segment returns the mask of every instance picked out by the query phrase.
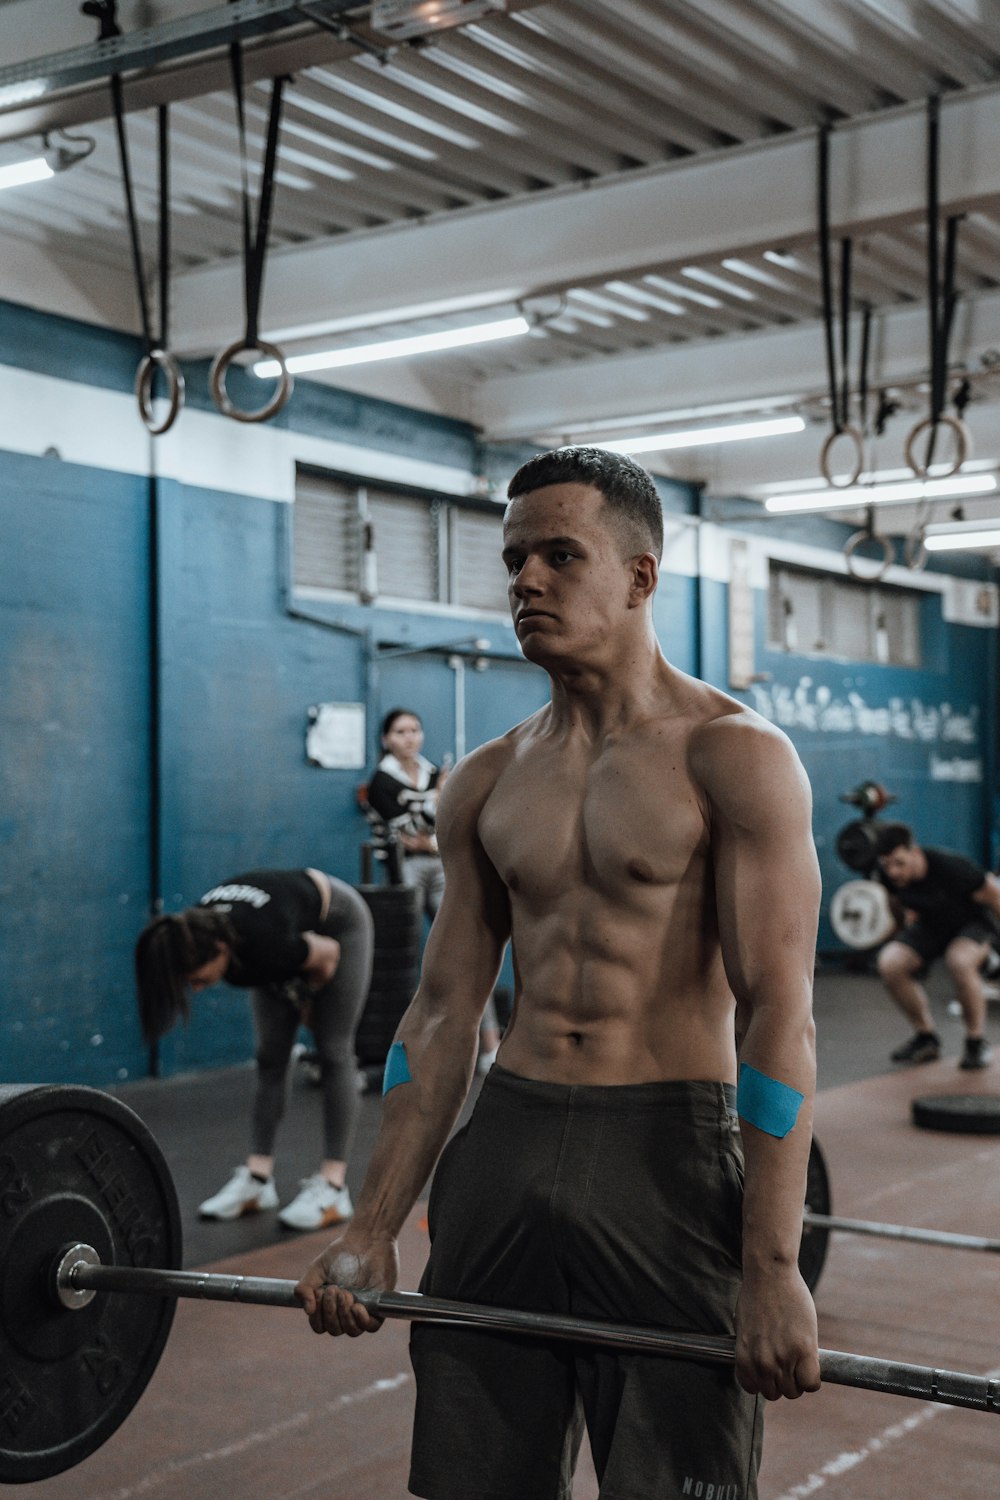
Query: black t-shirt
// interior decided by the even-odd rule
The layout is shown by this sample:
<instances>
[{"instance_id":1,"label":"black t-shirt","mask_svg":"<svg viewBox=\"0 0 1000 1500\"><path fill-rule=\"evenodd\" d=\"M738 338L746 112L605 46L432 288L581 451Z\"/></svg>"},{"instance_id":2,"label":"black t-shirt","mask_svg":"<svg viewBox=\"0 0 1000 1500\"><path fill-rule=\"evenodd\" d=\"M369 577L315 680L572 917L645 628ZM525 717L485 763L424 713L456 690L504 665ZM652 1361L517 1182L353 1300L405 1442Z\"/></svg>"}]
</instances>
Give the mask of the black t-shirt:
<instances>
[{"instance_id":1,"label":"black t-shirt","mask_svg":"<svg viewBox=\"0 0 1000 1500\"><path fill-rule=\"evenodd\" d=\"M225 914L234 933L233 956L224 978L231 986L246 987L286 982L299 974L310 953L303 932L317 930L323 901L315 881L303 870L259 870L237 875L209 890L198 903Z\"/></svg>"},{"instance_id":2,"label":"black t-shirt","mask_svg":"<svg viewBox=\"0 0 1000 1500\"><path fill-rule=\"evenodd\" d=\"M882 872L881 881L897 898L903 907L917 914L921 922L935 931L952 937L969 923L979 921L993 925L990 910L972 899L972 893L981 889L986 879L986 871L982 866L962 856L946 850L926 847L923 851L927 862L927 873L923 879L898 886Z\"/></svg>"},{"instance_id":3,"label":"black t-shirt","mask_svg":"<svg viewBox=\"0 0 1000 1500\"><path fill-rule=\"evenodd\" d=\"M367 797L368 804L385 822L394 824L396 831L415 836L433 832L436 818L437 789L440 771L422 757L418 758L420 786L415 787L408 779L398 761L392 756L384 756L368 784Z\"/></svg>"}]
</instances>

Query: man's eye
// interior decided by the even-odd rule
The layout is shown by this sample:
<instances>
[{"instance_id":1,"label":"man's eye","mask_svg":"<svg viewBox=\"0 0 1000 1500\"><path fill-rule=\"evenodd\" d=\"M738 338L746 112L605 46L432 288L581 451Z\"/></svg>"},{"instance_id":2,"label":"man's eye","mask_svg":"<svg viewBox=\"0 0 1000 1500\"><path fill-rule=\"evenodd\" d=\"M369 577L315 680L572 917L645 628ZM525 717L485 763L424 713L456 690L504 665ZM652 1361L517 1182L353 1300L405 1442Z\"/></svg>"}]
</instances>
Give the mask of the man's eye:
<instances>
[{"instance_id":1,"label":"man's eye","mask_svg":"<svg viewBox=\"0 0 1000 1500\"><path fill-rule=\"evenodd\" d=\"M573 553L561 549L553 554L553 560L559 564L567 563L573 559Z\"/></svg>"},{"instance_id":2,"label":"man's eye","mask_svg":"<svg viewBox=\"0 0 1000 1500\"><path fill-rule=\"evenodd\" d=\"M507 565L508 573L512 575L518 571L522 565L523 559L511 557L508 561Z\"/></svg>"}]
</instances>

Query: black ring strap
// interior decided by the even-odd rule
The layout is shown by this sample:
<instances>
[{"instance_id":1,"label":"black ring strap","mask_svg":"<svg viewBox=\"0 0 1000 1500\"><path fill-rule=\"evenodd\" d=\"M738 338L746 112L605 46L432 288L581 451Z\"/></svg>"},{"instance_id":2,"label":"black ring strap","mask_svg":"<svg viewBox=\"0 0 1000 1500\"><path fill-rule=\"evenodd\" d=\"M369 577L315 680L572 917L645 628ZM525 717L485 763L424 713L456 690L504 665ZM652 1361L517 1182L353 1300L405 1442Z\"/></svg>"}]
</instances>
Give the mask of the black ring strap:
<instances>
[{"instance_id":1,"label":"black ring strap","mask_svg":"<svg viewBox=\"0 0 1000 1500\"><path fill-rule=\"evenodd\" d=\"M158 250L159 337L153 333L126 129L122 82L119 74L113 74L110 80L134 274L144 341L144 353L136 374L135 390L141 418L152 436L160 435L169 430L183 405L184 379L179 364L168 348L170 257L169 206L169 106L160 105L157 112L158 140ZM157 420L152 403L153 384L158 369L167 381L167 412L165 418Z\"/></svg>"},{"instance_id":2,"label":"black ring strap","mask_svg":"<svg viewBox=\"0 0 1000 1500\"><path fill-rule=\"evenodd\" d=\"M958 233L963 214L949 215L946 222L945 243L942 268L940 247L940 97L932 94L927 100L927 150L926 173L927 197L927 289L929 336L930 390L929 414L911 430L905 444L907 461L919 477L926 477L932 464L937 437L942 424L954 429L957 441L956 453L948 474L954 474L961 468L970 450L969 436L959 413L955 419L943 417L947 399L948 353L956 306L959 298L955 285ZM916 439L926 433L927 439L922 463L916 456Z\"/></svg>"},{"instance_id":3,"label":"black ring strap","mask_svg":"<svg viewBox=\"0 0 1000 1500\"><path fill-rule=\"evenodd\" d=\"M237 39L230 46L230 61L239 137L240 159L245 316L243 337L231 344L215 358L210 374L210 385L214 401L223 414L243 422L260 422L268 419L283 407L291 394L293 383L282 352L270 344L262 343L259 331L259 314L273 201L282 105L283 78L273 78L261 184L254 226L250 198L242 45ZM226 376L236 355L245 351L260 351L275 359L280 368L278 385L271 399L258 410L243 410L234 404L226 389Z\"/></svg>"}]
</instances>

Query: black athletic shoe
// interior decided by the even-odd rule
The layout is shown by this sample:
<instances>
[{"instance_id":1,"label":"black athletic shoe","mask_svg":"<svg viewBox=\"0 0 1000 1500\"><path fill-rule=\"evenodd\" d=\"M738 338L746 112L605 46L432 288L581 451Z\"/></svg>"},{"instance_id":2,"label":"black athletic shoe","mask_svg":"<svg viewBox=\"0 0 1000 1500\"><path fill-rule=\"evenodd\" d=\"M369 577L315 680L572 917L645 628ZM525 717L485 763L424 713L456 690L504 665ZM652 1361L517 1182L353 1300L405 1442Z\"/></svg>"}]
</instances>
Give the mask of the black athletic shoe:
<instances>
[{"instance_id":1,"label":"black athletic shoe","mask_svg":"<svg viewBox=\"0 0 1000 1500\"><path fill-rule=\"evenodd\" d=\"M891 1061L899 1063L908 1063L913 1064L934 1061L940 1057L940 1040L935 1032L917 1032L908 1041L895 1049L890 1055Z\"/></svg>"},{"instance_id":2,"label":"black athletic shoe","mask_svg":"<svg viewBox=\"0 0 1000 1500\"><path fill-rule=\"evenodd\" d=\"M992 1060L992 1049L984 1037L966 1037L964 1051L959 1063L959 1067L964 1070L972 1070L986 1068Z\"/></svg>"}]
</instances>

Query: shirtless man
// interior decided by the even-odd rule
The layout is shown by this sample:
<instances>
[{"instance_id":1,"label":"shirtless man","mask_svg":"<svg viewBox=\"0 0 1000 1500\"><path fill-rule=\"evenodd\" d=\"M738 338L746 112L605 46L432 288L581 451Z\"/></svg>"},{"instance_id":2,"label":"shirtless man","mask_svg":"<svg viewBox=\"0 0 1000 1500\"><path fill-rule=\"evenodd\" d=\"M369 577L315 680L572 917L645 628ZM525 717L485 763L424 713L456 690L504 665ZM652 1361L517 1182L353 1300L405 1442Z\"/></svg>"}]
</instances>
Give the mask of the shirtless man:
<instances>
[{"instance_id":1,"label":"shirtless man","mask_svg":"<svg viewBox=\"0 0 1000 1500\"><path fill-rule=\"evenodd\" d=\"M434 1500L563 1500L569 1496L583 1410L602 1492L619 1500L711 1493L720 1500L754 1500L762 1424L760 1398L795 1397L820 1385L814 1305L796 1269L815 1083L811 988L819 890L806 777L786 737L736 701L674 668L662 657L651 619L663 533L660 505L650 478L632 461L596 448L541 454L514 475L503 529L510 602L522 652L551 676L551 704L457 765L441 798L437 830L448 883L426 950L420 986L390 1053L383 1124L353 1222L308 1269L297 1289L315 1332L356 1335L380 1326L348 1288L395 1286L398 1234L456 1120L473 1078L479 1017L510 938L517 977L515 1014L468 1125L451 1140L436 1171L429 1209L432 1251L421 1289L435 1296L737 1335L736 1370L418 1323L410 1334L417 1389L410 1492ZM738 1039L745 1167L733 1125Z\"/></svg>"}]
</instances>

